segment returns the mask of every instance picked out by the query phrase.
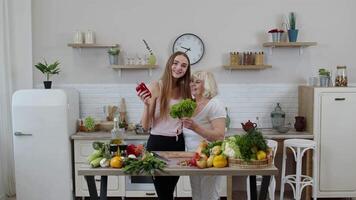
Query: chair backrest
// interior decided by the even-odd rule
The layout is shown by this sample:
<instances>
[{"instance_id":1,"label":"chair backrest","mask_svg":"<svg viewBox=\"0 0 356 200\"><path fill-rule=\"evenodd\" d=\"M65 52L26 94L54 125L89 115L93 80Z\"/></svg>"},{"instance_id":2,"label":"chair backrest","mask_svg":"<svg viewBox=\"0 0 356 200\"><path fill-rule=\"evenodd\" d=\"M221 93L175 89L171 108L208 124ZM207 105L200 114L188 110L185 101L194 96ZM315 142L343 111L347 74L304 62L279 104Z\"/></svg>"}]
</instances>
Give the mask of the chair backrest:
<instances>
[{"instance_id":1,"label":"chair backrest","mask_svg":"<svg viewBox=\"0 0 356 200\"><path fill-rule=\"evenodd\" d=\"M274 140L267 139L267 143L268 147L270 147L272 149L273 155L273 164L274 162L274 161L278 147L278 142Z\"/></svg>"}]
</instances>

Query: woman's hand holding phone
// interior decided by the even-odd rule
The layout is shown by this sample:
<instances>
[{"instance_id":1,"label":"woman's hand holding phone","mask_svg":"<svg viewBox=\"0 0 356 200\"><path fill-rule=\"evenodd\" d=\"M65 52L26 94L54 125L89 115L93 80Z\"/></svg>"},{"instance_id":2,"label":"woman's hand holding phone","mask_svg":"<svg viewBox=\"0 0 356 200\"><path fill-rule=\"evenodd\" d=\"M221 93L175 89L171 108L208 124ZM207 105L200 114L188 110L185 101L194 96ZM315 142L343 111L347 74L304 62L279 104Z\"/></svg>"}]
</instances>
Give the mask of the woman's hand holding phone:
<instances>
[{"instance_id":1,"label":"woman's hand holding phone","mask_svg":"<svg viewBox=\"0 0 356 200\"><path fill-rule=\"evenodd\" d=\"M138 84L136 88L137 94L143 102L147 105L149 104L149 100L152 96L151 92L149 90L145 84L146 83L140 82L142 83Z\"/></svg>"}]
</instances>

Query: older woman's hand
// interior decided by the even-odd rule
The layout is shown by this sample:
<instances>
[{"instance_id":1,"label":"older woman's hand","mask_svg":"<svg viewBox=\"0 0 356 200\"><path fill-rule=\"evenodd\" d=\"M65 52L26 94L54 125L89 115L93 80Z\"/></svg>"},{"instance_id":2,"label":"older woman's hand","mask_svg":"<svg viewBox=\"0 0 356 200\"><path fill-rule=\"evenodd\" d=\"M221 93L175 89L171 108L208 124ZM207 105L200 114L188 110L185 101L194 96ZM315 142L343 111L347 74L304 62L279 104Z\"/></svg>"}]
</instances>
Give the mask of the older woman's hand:
<instances>
[{"instance_id":1,"label":"older woman's hand","mask_svg":"<svg viewBox=\"0 0 356 200\"><path fill-rule=\"evenodd\" d=\"M195 126L196 128L196 123L191 118L187 118L185 117L181 119L184 127L189 129L194 130Z\"/></svg>"}]
</instances>

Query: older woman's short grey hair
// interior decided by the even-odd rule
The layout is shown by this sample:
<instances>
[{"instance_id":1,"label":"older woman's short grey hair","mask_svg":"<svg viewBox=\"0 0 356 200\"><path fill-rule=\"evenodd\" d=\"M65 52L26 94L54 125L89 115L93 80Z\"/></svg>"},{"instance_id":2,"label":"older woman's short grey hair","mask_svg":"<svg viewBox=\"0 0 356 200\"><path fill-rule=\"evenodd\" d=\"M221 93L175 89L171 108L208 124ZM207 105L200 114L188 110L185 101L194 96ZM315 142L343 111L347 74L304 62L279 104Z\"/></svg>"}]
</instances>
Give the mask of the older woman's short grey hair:
<instances>
[{"instance_id":1,"label":"older woman's short grey hair","mask_svg":"<svg viewBox=\"0 0 356 200\"><path fill-rule=\"evenodd\" d=\"M197 72L193 72L191 76L191 81L200 80L204 81L204 89L203 96L210 99L214 97L218 94L218 90L216 81L213 74L211 72L207 71L195 71Z\"/></svg>"}]
</instances>

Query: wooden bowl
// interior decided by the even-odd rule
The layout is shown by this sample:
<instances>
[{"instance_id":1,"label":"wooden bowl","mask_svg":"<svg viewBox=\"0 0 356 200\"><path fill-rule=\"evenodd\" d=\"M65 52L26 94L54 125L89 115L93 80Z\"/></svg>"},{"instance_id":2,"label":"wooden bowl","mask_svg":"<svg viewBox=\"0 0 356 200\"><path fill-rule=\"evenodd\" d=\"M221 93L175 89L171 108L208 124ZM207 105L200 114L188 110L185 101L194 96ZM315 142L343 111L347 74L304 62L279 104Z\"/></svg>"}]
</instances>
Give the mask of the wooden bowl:
<instances>
[{"instance_id":1,"label":"wooden bowl","mask_svg":"<svg viewBox=\"0 0 356 200\"><path fill-rule=\"evenodd\" d=\"M102 131L104 131L108 132L112 130L114 126L114 122L112 121L104 121L99 123L100 127L101 132Z\"/></svg>"}]
</instances>

